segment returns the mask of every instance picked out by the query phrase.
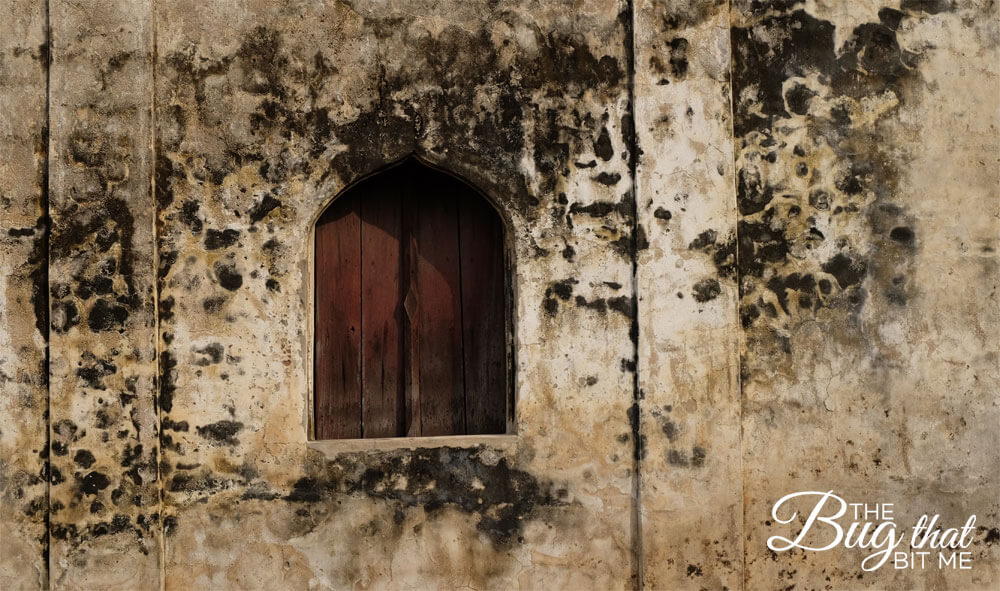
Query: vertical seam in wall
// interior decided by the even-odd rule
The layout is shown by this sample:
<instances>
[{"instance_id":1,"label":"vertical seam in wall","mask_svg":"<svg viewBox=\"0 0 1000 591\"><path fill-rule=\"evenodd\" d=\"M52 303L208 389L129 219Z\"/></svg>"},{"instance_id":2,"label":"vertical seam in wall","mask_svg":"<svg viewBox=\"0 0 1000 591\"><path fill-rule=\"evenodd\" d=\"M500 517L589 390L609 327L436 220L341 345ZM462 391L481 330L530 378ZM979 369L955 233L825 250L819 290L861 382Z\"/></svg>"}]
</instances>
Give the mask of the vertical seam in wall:
<instances>
[{"instance_id":1,"label":"vertical seam in wall","mask_svg":"<svg viewBox=\"0 0 1000 591\"><path fill-rule=\"evenodd\" d=\"M154 407L156 411L156 483L159 507L159 523L157 528L159 589L164 591L166 574L165 525L165 511L161 465L162 419L160 401L161 387L160 364L160 325L159 302L160 295L158 202L156 196L157 145L156 141L157 37L157 0L151 0L150 5L150 91L150 146L150 202L152 206L152 221L153 297L154 357L153 361L154 381Z\"/></svg>"},{"instance_id":2,"label":"vertical seam in wall","mask_svg":"<svg viewBox=\"0 0 1000 591\"><path fill-rule=\"evenodd\" d=\"M739 441L740 517L738 537L741 556L741 589L747 589L747 554L745 545L746 513L746 492L744 464L744 429L743 414L744 410L743 383L743 329L739 319L741 274L739 264L739 214L737 193L737 159L735 131L735 92L733 70L736 57L733 45L732 28L732 0L727 2L727 33L729 37L729 49L730 55L729 74L730 137L733 162L733 199L732 206L735 213L735 245L734 250L735 262L736 296L734 301L736 324L737 370L736 382L739 399Z\"/></svg>"},{"instance_id":3,"label":"vertical seam in wall","mask_svg":"<svg viewBox=\"0 0 1000 591\"><path fill-rule=\"evenodd\" d=\"M639 225L638 220L637 181L638 143L635 120L635 38L634 34L635 20L634 0L626 0L623 22L625 42L624 49L627 66L627 102L625 115L629 129L623 130L628 140L631 210L631 239L632 265L631 272L632 294L632 315L629 335L633 345L632 392L632 403L629 415L633 437L633 469L630 520L632 543L632 578L634 589L641 590L644 586L644 564L641 510L641 464L643 453L640 402L642 398L639 385L638 306L638 239Z\"/></svg>"},{"instance_id":4,"label":"vertical seam in wall","mask_svg":"<svg viewBox=\"0 0 1000 591\"><path fill-rule=\"evenodd\" d=\"M50 111L51 97L51 87L52 43L50 9L50 0L45 1L45 44L46 50L45 61L45 122L44 133L45 151L43 183L41 194L43 217L43 242L45 251L44 256L44 264L46 315L44 364L46 369L45 381L46 395L45 421L46 425L46 452L44 473L46 481L46 507L44 519L45 532L43 550L43 556L45 560L45 571L46 587L51 590L52 586L51 577L52 570L51 565L52 556L51 547L51 427L52 423L51 406L51 301L49 283L51 228L50 202L49 193L50 189L51 121Z\"/></svg>"}]
</instances>

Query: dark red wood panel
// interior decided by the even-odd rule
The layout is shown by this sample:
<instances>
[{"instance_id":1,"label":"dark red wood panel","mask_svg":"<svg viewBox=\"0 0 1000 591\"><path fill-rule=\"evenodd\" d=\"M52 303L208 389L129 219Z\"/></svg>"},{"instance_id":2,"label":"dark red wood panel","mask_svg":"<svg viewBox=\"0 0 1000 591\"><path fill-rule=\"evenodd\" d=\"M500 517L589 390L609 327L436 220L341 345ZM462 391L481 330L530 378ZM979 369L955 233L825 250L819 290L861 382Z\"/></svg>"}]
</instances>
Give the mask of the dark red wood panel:
<instances>
[{"instance_id":1,"label":"dark red wood panel","mask_svg":"<svg viewBox=\"0 0 1000 591\"><path fill-rule=\"evenodd\" d=\"M465 422L459 268L458 229L456 201L451 193L452 185L434 173L424 176L414 226L416 249L416 274L418 309L417 343L412 344L418 349L419 387L421 435L465 434Z\"/></svg>"},{"instance_id":2,"label":"dark red wood panel","mask_svg":"<svg viewBox=\"0 0 1000 591\"><path fill-rule=\"evenodd\" d=\"M361 210L362 297L362 428L364 437L392 437L405 435L405 417L403 363L401 341L402 304L400 275L401 267L401 184L389 177L372 181L362 197Z\"/></svg>"},{"instance_id":3,"label":"dark red wood panel","mask_svg":"<svg viewBox=\"0 0 1000 591\"><path fill-rule=\"evenodd\" d=\"M357 197L348 193L333 203L317 223L315 237L315 398L315 434L318 439L361 438L361 259L360 220Z\"/></svg>"},{"instance_id":4,"label":"dark red wood panel","mask_svg":"<svg viewBox=\"0 0 1000 591\"><path fill-rule=\"evenodd\" d=\"M496 434L506 432L507 374L506 349L504 244L501 220L491 206L478 196L470 194L459 204L460 260L464 355L464 374L467 433L472 434Z\"/></svg>"}]
</instances>

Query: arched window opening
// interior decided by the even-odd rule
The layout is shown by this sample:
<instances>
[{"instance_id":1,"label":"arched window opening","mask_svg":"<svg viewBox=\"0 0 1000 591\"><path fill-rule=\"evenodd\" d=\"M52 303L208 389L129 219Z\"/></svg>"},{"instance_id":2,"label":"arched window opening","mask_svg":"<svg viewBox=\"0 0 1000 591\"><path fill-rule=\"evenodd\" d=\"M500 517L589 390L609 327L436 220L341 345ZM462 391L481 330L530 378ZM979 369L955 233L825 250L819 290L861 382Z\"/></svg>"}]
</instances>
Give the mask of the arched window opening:
<instances>
[{"instance_id":1,"label":"arched window opening","mask_svg":"<svg viewBox=\"0 0 1000 591\"><path fill-rule=\"evenodd\" d=\"M458 179L410 159L353 186L331 204L316 223L315 242L314 428L316 439L362 438L505 433L508 413L508 339L504 231L500 216L478 192Z\"/></svg>"}]
</instances>

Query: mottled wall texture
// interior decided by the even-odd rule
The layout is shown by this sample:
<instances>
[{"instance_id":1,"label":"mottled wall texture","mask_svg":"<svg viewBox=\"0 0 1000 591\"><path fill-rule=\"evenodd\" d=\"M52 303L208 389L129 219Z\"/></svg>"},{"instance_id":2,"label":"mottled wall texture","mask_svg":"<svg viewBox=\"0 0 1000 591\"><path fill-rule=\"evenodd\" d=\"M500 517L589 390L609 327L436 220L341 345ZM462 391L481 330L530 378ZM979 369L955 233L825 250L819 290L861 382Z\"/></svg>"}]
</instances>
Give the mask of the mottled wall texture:
<instances>
[{"instance_id":1,"label":"mottled wall texture","mask_svg":"<svg viewBox=\"0 0 1000 591\"><path fill-rule=\"evenodd\" d=\"M587 0L288 0L1 0L0 13L0 589L899 589L994 589L1000 586L1000 321L998 243L1000 232L1000 25L994 0ZM410 156L459 176L482 190L506 221L510 254L516 432L507 435L370 441L311 442L313 222L344 187ZM795 533L772 519L772 505L789 492L833 490L850 502L893 503L901 525L933 512L952 528L977 515L971 542L972 569L861 569L862 550L770 552L767 538Z\"/></svg>"}]
</instances>

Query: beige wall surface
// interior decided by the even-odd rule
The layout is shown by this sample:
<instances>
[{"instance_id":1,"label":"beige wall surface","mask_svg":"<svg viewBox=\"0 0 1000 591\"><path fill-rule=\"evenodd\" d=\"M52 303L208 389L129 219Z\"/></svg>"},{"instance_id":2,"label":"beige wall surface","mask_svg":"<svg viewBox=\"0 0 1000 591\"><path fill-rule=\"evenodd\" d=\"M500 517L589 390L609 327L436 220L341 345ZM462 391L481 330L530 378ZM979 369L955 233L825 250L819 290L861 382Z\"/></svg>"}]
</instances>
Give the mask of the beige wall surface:
<instances>
[{"instance_id":1,"label":"beige wall surface","mask_svg":"<svg viewBox=\"0 0 1000 591\"><path fill-rule=\"evenodd\" d=\"M994 589L1000 582L1000 410L998 406L1000 179L1000 30L995 2L931 0L677 1L239 0L5 0L0 3L0 559L0 589L787 589ZM478 186L505 218L510 249L516 432L508 435L366 442L310 442L312 223L345 186L412 155ZM768 538L793 535L808 513L785 525L771 515L774 504L790 492L831 490L850 503L892 503L901 529L930 513L952 528L978 516L967 546L972 568L862 569L863 548L772 552Z\"/></svg>"}]
</instances>

